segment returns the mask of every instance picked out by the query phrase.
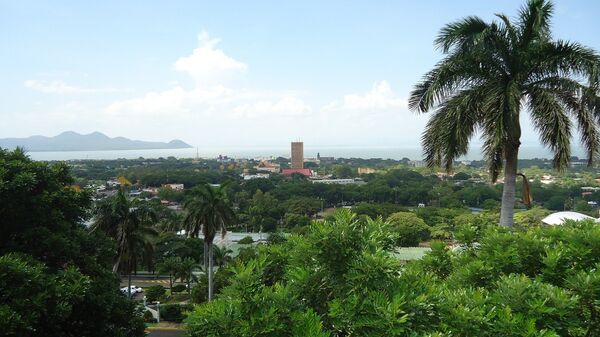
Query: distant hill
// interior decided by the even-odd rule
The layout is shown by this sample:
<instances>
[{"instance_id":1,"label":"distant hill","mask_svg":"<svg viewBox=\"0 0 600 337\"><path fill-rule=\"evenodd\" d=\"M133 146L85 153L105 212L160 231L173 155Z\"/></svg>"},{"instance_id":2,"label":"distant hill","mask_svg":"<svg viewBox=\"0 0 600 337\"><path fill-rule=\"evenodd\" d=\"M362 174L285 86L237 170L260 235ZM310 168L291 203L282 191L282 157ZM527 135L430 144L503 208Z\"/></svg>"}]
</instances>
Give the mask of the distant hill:
<instances>
[{"instance_id":1,"label":"distant hill","mask_svg":"<svg viewBox=\"0 0 600 337\"><path fill-rule=\"evenodd\" d=\"M111 138L99 132L95 132L85 135L70 131L66 131L54 137L34 136L23 138L8 138L0 139L0 147L10 149L21 147L28 151L34 152L53 151L85 151L108 150L130 150L153 149L168 149L191 148L190 145L180 140L173 140L167 143L163 142L150 142L137 140L133 140L122 137Z\"/></svg>"}]
</instances>

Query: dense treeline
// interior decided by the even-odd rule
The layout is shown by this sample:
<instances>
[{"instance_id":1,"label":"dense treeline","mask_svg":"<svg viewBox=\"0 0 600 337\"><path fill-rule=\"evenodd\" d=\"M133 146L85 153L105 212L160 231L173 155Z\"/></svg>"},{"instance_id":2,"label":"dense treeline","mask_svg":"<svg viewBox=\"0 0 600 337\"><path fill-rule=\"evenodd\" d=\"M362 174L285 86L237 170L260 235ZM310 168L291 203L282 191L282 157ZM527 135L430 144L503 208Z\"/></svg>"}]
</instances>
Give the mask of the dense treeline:
<instances>
[{"instance_id":1,"label":"dense treeline","mask_svg":"<svg viewBox=\"0 0 600 337\"><path fill-rule=\"evenodd\" d=\"M50 165L31 161L21 150L9 151L0 149L0 329L2 336L144 336L144 326L133 303L118 293L119 277L111 272L115 248L114 243L101 233L87 231L82 223L88 216L87 211L91 205L90 194L86 192L78 192L71 187L73 180L67 166L63 164Z\"/></svg>"},{"instance_id":2,"label":"dense treeline","mask_svg":"<svg viewBox=\"0 0 600 337\"><path fill-rule=\"evenodd\" d=\"M213 302L197 306L186 321L190 336L536 336L595 336L600 334L600 319L596 314L600 307L597 300L600 295L600 228L594 223L571 223L561 227L532 227L519 231L510 231L493 225L480 227L478 236L465 236L459 249L452 251L440 242L434 242L431 252L419 261L404 265L392 254L397 236L389 224L381 221L361 220L348 211L339 211L331 221L313 222L305 236L292 235L284 243L261 246L256 256L234 266L228 283Z\"/></svg>"}]
</instances>

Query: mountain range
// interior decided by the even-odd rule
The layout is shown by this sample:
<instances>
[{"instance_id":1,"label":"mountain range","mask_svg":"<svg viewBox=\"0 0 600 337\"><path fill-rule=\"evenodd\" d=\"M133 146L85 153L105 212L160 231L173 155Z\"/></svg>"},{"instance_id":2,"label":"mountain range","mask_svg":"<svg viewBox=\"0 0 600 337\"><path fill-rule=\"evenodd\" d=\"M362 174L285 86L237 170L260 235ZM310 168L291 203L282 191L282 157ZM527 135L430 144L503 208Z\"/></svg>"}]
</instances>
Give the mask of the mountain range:
<instances>
[{"instance_id":1,"label":"mountain range","mask_svg":"<svg viewBox=\"0 0 600 337\"><path fill-rule=\"evenodd\" d=\"M67 131L53 137L40 136L38 135L25 138L6 138L0 139L0 147L10 149L21 147L28 151L34 152L53 151L87 151L110 150L130 150L153 149L168 149L191 148L190 145L180 140L173 140L169 142L153 142L134 140L122 137L111 138L99 132L95 132L88 134L81 134L71 131Z\"/></svg>"}]
</instances>

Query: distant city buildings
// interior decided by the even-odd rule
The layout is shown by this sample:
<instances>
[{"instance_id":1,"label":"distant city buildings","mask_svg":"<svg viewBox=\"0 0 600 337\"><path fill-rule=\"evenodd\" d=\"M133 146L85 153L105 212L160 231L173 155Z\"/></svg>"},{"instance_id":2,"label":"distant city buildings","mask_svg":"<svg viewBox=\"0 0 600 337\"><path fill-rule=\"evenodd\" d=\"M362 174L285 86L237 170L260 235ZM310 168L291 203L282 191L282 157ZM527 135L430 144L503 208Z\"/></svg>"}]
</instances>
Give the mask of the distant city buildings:
<instances>
[{"instance_id":1,"label":"distant city buildings","mask_svg":"<svg viewBox=\"0 0 600 337\"><path fill-rule=\"evenodd\" d=\"M368 174L376 173L376 170L372 168L364 167L359 167L358 169L358 173L359 175Z\"/></svg>"},{"instance_id":2,"label":"distant city buildings","mask_svg":"<svg viewBox=\"0 0 600 337\"><path fill-rule=\"evenodd\" d=\"M278 173L282 170L279 164L264 160L265 161L261 161L258 165L254 167L257 171L274 173Z\"/></svg>"},{"instance_id":3,"label":"distant city buildings","mask_svg":"<svg viewBox=\"0 0 600 337\"><path fill-rule=\"evenodd\" d=\"M292 142L291 145L291 169L304 169L304 159L303 142Z\"/></svg>"},{"instance_id":4,"label":"distant city buildings","mask_svg":"<svg viewBox=\"0 0 600 337\"><path fill-rule=\"evenodd\" d=\"M330 164L336 161L334 157L324 157L320 156L320 153L317 153L317 161L321 164Z\"/></svg>"},{"instance_id":5,"label":"distant city buildings","mask_svg":"<svg viewBox=\"0 0 600 337\"><path fill-rule=\"evenodd\" d=\"M243 174L241 175L244 180L249 180L262 178L263 179L267 179L271 176L270 175L269 173L257 173L255 174Z\"/></svg>"},{"instance_id":6,"label":"distant city buildings","mask_svg":"<svg viewBox=\"0 0 600 337\"><path fill-rule=\"evenodd\" d=\"M366 184L365 183L362 179L358 178L345 178L341 179L313 179L312 182L315 183L332 184L347 185L351 184L358 185Z\"/></svg>"},{"instance_id":7,"label":"distant city buildings","mask_svg":"<svg viewBox=\"0 0 600 337\"><path fill-rule=\"evenodd\" d=\"M409 164L413 166L418 168L419 167L425 167L427 166L425 161L421 160L413 160L409 161Z\"/></svg>"},{"instance_id":8,"label":"distant city buildings","mask_svg":"<svg viewBox=\"0 0 600 337\"><path fill-rule=\"evenodd\" d=\"M178 184L172 183L174 184L163 184L162 187L167 188L169 188L175 191L183 191L184 189L184 184Z\"/></svg>"}]
</instances>

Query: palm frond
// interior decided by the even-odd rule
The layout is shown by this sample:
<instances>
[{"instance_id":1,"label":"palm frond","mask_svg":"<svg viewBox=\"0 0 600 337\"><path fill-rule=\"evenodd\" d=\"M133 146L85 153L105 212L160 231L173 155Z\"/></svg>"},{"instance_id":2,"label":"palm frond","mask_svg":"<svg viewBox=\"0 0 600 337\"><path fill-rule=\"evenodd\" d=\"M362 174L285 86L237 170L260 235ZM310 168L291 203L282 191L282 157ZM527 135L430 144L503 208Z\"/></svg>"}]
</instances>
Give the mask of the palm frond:
<instances>
[{"instance_id":1,"label":"palm frond","mask_svg":"<svg viewBox=\"0 0 600 337\"><path fill-rule=\"evenodd\" d=\"M540 141L551 149L554 155L553 162L553 166L559 170L563 170L568 166L570 158L571 122L565 108L550 91L539 88L529 91L529 106L533 123L540 134Z\"/></svg>"},{"instance_id":2,"label":"palm frond","mask_svg":"<svg viewBox=\"0 0 600 337\"><path fill-rule=\"evenodd\" d=\"M469 16L461 20L450 24L449 24L442 28L435 41L435 44L442 52L447 53L452 48L456 46L471 46L478 42L478 40L482 38L483 33L489 28L489 25L481 18L474 16Z\"/></svg>"}]
</instances>

